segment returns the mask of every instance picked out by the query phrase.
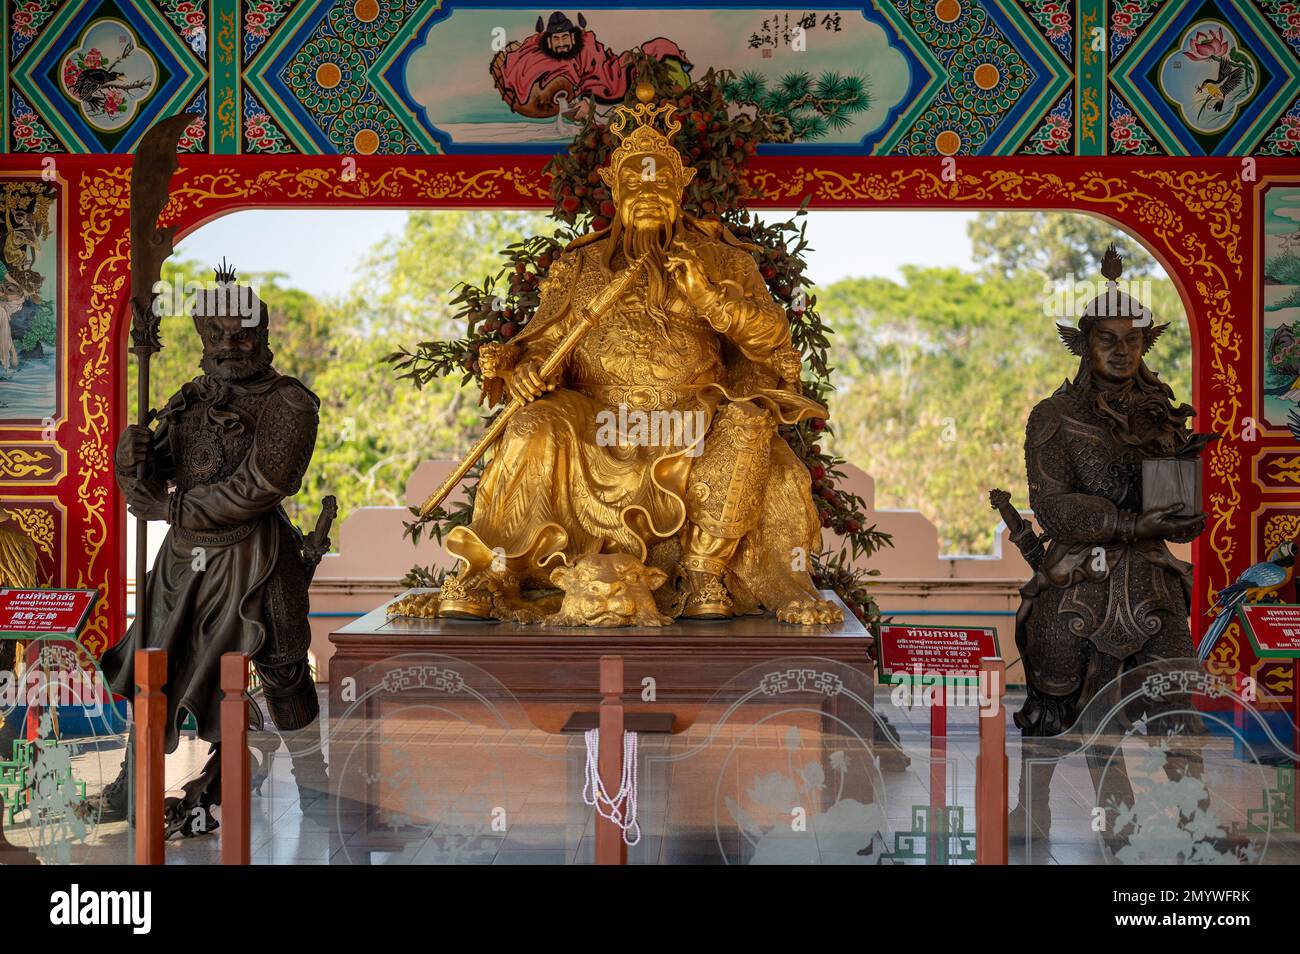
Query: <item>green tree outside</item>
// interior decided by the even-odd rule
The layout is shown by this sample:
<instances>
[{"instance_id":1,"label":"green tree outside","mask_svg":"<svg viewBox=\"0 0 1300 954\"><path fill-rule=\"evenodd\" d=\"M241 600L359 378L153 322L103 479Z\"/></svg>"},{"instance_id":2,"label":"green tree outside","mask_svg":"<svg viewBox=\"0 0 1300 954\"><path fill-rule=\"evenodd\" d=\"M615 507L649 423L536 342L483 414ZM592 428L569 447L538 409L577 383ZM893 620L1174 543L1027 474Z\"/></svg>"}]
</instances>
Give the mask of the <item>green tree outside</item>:
<instances>
[{"instance_id":1,"label":"green tree outside","mask_svg":"<svg viewBox=\"0 0 1300 954\"><path fill-rule=\"evenodd\" d=\"M1080 280L1100 281L1097 258L1110 241L1127 251L1125 276L1150 281L1149 301L1156 322L1170 325L1147 360L1183 401L1191 403L1191 340L1183 304L1152 258L1128 236L1099 219L1071 213L986 213L970 222L969 233L980 270L904 267L900 282L885 278L847 278L818 291L819 307L833 330L831 357L837 389L830 403L833 449L875 478L877 507L919 510L937 526L942 553L990 554L998 518L988 504L987 491L995 486L1011 490L1016 506L1028 508L1023 449L1024 425L1031 408L1077 372L1078 360L1059 342L1055 318L1043 312L1054 280L1071 272Z\"/></svg>"}]
</instances>

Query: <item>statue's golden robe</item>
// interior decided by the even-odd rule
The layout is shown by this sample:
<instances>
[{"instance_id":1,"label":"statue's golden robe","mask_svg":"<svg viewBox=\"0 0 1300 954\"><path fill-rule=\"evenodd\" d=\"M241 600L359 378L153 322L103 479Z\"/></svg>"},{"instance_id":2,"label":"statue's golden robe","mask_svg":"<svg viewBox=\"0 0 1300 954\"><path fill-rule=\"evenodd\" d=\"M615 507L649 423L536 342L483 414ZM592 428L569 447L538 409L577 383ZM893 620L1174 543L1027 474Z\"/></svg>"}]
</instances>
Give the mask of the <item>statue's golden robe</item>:
<instances>
[{"instance_id":1,"label":"statue's golden robe","mask_svg":"<svg viewBox=\"0 0 1300 954\"><path fill-rule=\"evenodd\" d=\"M649 277L643 268L629 292L583 338L564 365L556 388L523 407L509 423L479 483L471 525L450 531L447 551L465 560L471 573L483 572L509 604L521 585L548 585L551 569L591 551L617 549L671 573L689 549L707 564L711 547L727 550L740 538L733 555L717 563L739 612L773 609L818 596L806 571L808 558L819 550L820 522L812 501L809 472L777 433L776 426L826 414L822 406L798 394L798 366L784 309L772 299L748 250L721 227L688 218L678 233L702 261L709 280L724 292L712 315L701 314L665 274L665 319L645 307ZM579 313L626 263L621 248L610 257L608 232L582 238L557 259L542 285L539 311L512 344L485 355L485 384L523 360L545 361L575 322Z\"/></svg>"}]
</instances>

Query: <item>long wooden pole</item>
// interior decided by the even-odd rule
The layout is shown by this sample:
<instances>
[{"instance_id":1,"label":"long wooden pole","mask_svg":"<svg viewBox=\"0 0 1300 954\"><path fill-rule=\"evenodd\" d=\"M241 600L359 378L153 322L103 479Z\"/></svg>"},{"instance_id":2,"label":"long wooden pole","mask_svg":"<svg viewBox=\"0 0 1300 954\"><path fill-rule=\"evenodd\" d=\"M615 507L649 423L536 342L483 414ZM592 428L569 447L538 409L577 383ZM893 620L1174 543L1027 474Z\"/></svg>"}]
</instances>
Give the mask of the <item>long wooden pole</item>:
<instances>
[{"instance_id":1,"label":"long wooden pole","mask_svg":"<svg viewBox=\"0 0 1300 954\"><path fill-rule=\"evenodd\" d=\"M930 835L928 843L928 864L943 865L948 863L949 836L947 821L946 790L948 767L947 709L946 700L948 687L944 676L939 683L937 695L930 708Z\"/></svg>"},{"instance_id":2,"label":"long wooden pole","mask_svg":"<svg viewBox=\"0 0 1300 954\"><path fill-rule=\"evenodd\" d=\"M148 519L138 516L135 522L136 542L135 597L135 613L139 636L136 646L147 646L150 617L148 595ZM150 401L150 360L154 352L147 348L134 349L138 360L137 390L138 424L147 427L151 420ZM143 481L147 475L147 464L143 460L137 464L136 479Z\"/></svg>"},{"instance_id":3,"label":"long wooden pole","mask_svg":"<svg viewBox=\"0 0 1300 954\"><path fill-rule=\"evenodd\" d=\"M135 812L135 858L137 865L164 865L164 778L166 703L164 688L167 676L167 653L161 649L138 649L134 656L136 691L134 702L134 714L136 723Z\"/></svg>"},{"instance_id":4,"label":"long wooden pole","mask_svg":"<svg viewBox=\"0 0 1300 954\"><path fill-rule=\"evenodd\" d=\"M564 362L591 328L627 289L649 255L643 255L618 276L585 308L581 310L576 323L542 365L537 374L545 381L557 374ZM468 473L474 465L501 435L512 417L529 402L512 397L482 436L447 478L422 504L419 513L421 519L429 517Z\"/></svg>"},{"instance_id":5,"label":"long wooden pole","mask_svg":"<svg viewBox=\"0 0 1300 954\"><path fill-rule=\"evenodd\" d=\"M130 199L130 270L132 322L132 351L137 357L138 375L137 380L138 424L147 427L153 418L149 400L150 360L162 347L159 332L161 316L156 306L163 262L172 254L175 226L158 226L158 219L170 196L170 181L178 166L177 149L180 137L194 119L193 114L181 113L159 121L144 134L135 151L131 174ZM148 646L150 619L148 598L147 517L139 516L136 521L136 608L137 646ZM142 462L137 465L136 475L140 480L147 476L147 466Z\"/></svg>"}]
</instances>

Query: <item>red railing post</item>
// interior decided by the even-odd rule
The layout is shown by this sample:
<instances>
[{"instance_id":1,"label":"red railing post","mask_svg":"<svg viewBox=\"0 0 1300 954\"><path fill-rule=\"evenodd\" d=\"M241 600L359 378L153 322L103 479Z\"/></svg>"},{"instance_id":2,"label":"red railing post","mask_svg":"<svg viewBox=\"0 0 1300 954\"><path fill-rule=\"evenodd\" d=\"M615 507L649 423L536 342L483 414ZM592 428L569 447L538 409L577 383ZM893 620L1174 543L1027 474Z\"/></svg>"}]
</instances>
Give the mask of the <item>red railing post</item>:
<instances>
[{"instance_id":1,"label":"red railing post","mask_svg":"<svg viewBox=\"0 0 1300 954\"><path fill-rule=\"evenodd\" d=\"M221 863L225 865L249 865L251 856L251 819L249 754L247 740L248 719L245 695L248 682L248 654L232 652L222 655L220 666L220 685L222 692L220 707L221 741L221 791L222 817L220 829Z\"/></svg>"},{"instance_id":2,"label":"red railing post","mask_svg":"<svg viewBox=\"0 0 1300 954\"><path fill-rule=\"evenodd\" d=\"M947 820L946 787L948 765L947 756L947 695L948 689L946 677L941 674L937 694L930 708L930 819L927 864L948 864L949 837Z\"/></svg>"},{"instance_id":3,"label":"red railing post","mask_svg":"<svg viewBox=\"0 0 1300 954\"><path fill-rule=\"evenodd\" d=\"M624 687L624 664L621 656L601 656L599 667L599 687L602 698L599 710L598 774L607 793L614 794L619 790L623 769L624 713L622 698ZM613 822L604 818L597 812L595 823L595 863L599 865L625 865L627 861L627 849L621 828Z\"/></svg>"},{"instance_id":4,"label":"red railing post","mask_svg":"<svg viewBox=\"0 0 1300 954\"><path fill-rule=\"evenodd\" d=\"M164 688L167 677L167 654L163 649L138 649L134 656L136 691L133 705L136 724L135 809L135 862L142 865L160 865L165 863L164 786L166 699Z\"/></svg>"},{"instance_id":5,"label":"red railing post","mask_svg":"<svg viewBox=\"0 0 1300 954\"><path fill-rule=\"evenodd\" d=\"M1006 720L1002 705L1005 689L1005 661L999 657L985 657L980 660L980 690L988 694L988 704L981 706L979 725L980 745L976 769L976 865L1006 865L1008 861L1008 813L1009 809L1008 762L1006 751Z\"/></svg>"}]
</instances>

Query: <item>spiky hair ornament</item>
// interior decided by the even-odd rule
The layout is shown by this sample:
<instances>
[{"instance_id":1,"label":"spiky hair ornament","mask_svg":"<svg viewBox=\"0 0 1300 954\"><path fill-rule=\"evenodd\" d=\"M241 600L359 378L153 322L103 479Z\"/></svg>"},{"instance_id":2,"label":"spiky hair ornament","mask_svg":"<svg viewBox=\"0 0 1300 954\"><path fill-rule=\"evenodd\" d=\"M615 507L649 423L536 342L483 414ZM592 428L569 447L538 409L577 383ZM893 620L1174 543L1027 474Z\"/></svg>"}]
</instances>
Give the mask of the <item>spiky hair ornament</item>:
<instances>
[{"instance_id":1,"label":"spiky hair ornament","mask_svg":"<svg viewBox=\"0 0 1300 954\"><path fill-rule=\"evenodd\" d=\"M1113 244L1107 247L1101 262L1101 273L1108 283L1105 291L1095 297L1084 309L1077 328L1058 324L1058 334L1069 351L1080 358L1087 354L1088 337L1099 321L1110 318L1130 318L1143 329L1143 355L1147 354L1167 328L1169 324L1153 325L1151 309L1119 287L1119 281L1123 268L1123 260Z\"/></svg>"},{"instance_id":2,"label":"spiky hair ornament","mask_svg":"<svg viewBox=\"0 0 1300 954\"><path fill-rule=\"evenodd\" d=\"M216 287L205 289L197 294L192 312L196 325L204 319L214 317L240 317L250 326L255 325L265 331L269 323L269 310L266 305L256 294L253 287L236 282L236 269L223 258L221 264L213 268Z\"/></svg>"},{"instance_id":3,"label":"spiky hair ornament","mask_svg":"<svg viewBox=\"0 0 1300 954\"><path fill-rule=\"evenodd\" d=\"M222 262L213 268L215 280L217 284L222 285L233 284L236 279L236 271L235 267L227 262L223 255Z\"/></svg>"}]
</instances>

